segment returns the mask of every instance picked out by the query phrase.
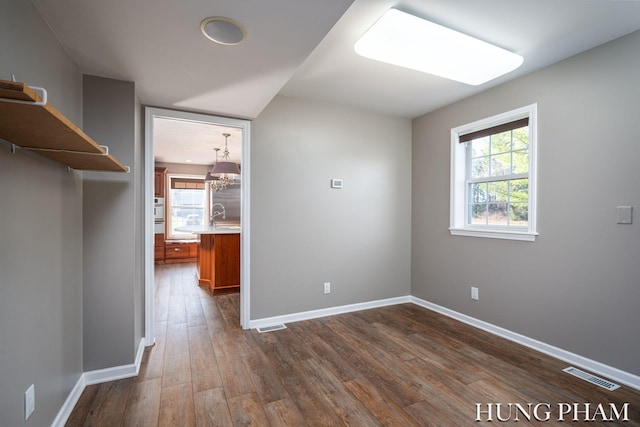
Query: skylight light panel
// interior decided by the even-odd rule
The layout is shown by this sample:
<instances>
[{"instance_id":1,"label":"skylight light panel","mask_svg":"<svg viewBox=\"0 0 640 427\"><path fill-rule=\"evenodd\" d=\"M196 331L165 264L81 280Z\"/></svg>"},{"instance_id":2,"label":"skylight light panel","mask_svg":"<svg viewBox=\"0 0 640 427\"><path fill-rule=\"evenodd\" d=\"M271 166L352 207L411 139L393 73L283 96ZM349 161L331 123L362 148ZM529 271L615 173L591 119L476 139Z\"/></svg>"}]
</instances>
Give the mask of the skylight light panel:
<instances>
[{"instance_id":1,"label":"skylight light panel","mask_svg":"<svg viewBox=\"0 0 640 427\"><path fill-rule=\"evenodd\" d=\"M479 85L512 71L519 67L524 62L521 56L472 37L395 9L389 9L356 43L354 48L359 55L391 64L427 73L471 85Z\"/></svg>"}]
</instances>

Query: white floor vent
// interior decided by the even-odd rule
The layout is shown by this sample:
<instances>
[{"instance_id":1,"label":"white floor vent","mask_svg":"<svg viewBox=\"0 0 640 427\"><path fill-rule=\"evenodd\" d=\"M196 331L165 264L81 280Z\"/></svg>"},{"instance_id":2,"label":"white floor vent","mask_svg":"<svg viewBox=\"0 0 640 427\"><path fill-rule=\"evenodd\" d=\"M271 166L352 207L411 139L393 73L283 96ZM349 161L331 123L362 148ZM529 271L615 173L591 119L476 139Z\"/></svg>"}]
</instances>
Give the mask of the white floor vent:
<instances>
[{"instance_id":1,"label":"white floor vent","mask_svg":"<svg viewBox=\"0 0 640 427\"><path fill-rule=\"evenodd\" d=\"M258 327L257 330L260 333L270 332L278 330L286 329L286 326L283 324L279 324L277 325L268 326L262 327Z\"/></svg>"},{"instance_id":2,"label":"white floor vent","mask_svg":"<svg viewBox=\"0 0 640 427\"><path fill-rule=\"evenodd\" d=\"M581 370L574 367L566 367L563 371L582 379L586 381L604 388L610 391L615 390L621 386L609 381L593 375L587 372Z\"/></svg>"}]
</instances>

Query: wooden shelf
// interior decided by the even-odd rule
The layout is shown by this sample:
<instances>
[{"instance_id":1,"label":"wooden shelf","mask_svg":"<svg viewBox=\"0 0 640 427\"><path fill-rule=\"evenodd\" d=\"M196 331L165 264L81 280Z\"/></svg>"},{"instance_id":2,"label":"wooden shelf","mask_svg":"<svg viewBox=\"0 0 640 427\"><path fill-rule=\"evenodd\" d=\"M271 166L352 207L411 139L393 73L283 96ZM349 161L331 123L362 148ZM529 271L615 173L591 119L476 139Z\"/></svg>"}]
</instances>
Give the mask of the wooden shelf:
<instances>
[{"instance_id":1,"label":"wooden shelf","mask_svg":"<svg viewBox=\"0 0 640 427\"><path fill-rule=\"evenodd\" d=\"M24 103L7 102L0 99L0 138L10 143L66 165L74 169L85 170L122 172L128 172L129 168L123 165L114 157L70 121L50 104L38 105L41 99L38 93L23 83L0 80L0 98L24 101Z\"/></svg>"}]
</instances>

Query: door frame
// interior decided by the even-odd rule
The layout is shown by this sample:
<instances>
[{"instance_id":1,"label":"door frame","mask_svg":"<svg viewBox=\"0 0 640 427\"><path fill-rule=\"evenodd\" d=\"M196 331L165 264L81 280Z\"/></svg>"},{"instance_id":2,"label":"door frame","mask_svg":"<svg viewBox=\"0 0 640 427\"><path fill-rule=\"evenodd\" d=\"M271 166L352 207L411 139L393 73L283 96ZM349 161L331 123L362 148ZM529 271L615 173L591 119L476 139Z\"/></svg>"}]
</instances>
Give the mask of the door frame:
<instances>
[{"instance_id":1,"label":"door frame","mask_svg":"<svg viewBox=\"0 0 640 427\"><path fill-rule=\"evenodd\" d=\"M191 112L152 107L144 107L145 113L145 131L144 170L145 182L144 188L145 224L145 242L144 246L145 274L145 346L152 346L155 342L155 322L154 303L155 297L154 252L153 248L154 236L153 200L154 196L154 176L153 119L158 118L165 118L208 123L242 129L241 178L241 270L240 293L240 324L243 329L248 329L250 324L250 204L250 121Z\"/></svg>"}]
</instances>

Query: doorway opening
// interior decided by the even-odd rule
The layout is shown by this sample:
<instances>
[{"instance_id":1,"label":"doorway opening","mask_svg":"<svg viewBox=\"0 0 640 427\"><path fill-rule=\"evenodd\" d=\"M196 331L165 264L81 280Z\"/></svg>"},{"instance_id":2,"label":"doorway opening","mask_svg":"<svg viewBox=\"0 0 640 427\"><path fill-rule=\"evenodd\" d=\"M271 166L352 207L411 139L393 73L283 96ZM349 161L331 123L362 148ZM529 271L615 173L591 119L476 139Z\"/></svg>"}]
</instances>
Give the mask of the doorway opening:
<instances>
[{"instance_id":1,"label":"doorway opening","mask_svg":"<svg viewBox=\"0 0 640 427\"><path fill-rule=\"evenodd\" d=\"M211 218L217 219L215 203L219 206L222 199L228 203L224 215L237 220L240 231L240 325L245 329L249 327L249 303L250 283L249 240L250 146L250 122L246 120L151 107L145 107L145 114L145 346L151 346L155 341L154 322L155 276L154 242L161 231L177 236L190 226L208 224ZM228 194L222 195L223 191L215 191L213 182L205 180L205 176L213 164L222 159L224 148L229 152L228 161L240 164L240 179L227 184ZM192 191L185 191L185 197L192 197L183 207L177 200L167 200L171 184L191 186L188 176L199 177L204 186L194 183ZM173 169L171 176L184 177L170 181L155 174L157 161ZM159 219L158 205L172 202L176 206L166 206L164 218ZM159 179L165 184L161 194L155 193ZM198 186L204 190L203 196L198 193Z\"/></svg>"}]
</instances>

